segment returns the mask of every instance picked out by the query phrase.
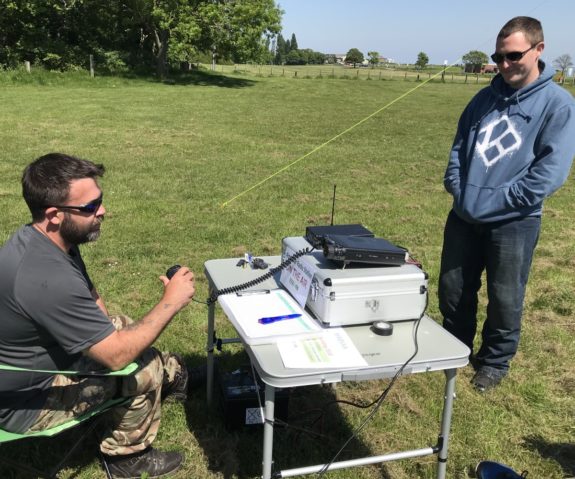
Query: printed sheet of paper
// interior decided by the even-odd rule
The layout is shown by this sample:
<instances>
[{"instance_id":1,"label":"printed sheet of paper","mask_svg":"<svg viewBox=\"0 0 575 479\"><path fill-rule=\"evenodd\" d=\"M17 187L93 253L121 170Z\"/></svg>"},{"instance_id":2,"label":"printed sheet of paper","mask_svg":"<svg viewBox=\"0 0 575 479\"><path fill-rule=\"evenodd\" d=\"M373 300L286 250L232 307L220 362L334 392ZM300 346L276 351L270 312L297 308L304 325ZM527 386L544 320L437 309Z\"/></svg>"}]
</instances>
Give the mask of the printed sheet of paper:
<instances>
[{"instance_id":1,"label":"printed sheet of paper","mask_svg":"<svg viewBox=\"0 0 575 479\"><path fill-rule=\"evenodd\" d=\"M273 343L286 336L300 336L319 332L323 328L306 311L302 309L286 291L280 289L263 292L249 292L228 294L220 296L218 300L224 311L244 341L248 344L262 344ZM259 318L283 316L291 314L300 314L300 317L264 324L259 323Z\"/></svg>"},{"instance_id":2,"label":"printed sheet of paper","mask_svg":"<svg viewBox=\"0 0 575 479\"><path fill-rule=\"evenodd\" d=\"M304 338L283 339L277 342L278 349L285 367L290 368L329 368L334 367L339 368L367 366L367 364L343 328L325 329L319 334Z\"/></svg>"}]
</instances>

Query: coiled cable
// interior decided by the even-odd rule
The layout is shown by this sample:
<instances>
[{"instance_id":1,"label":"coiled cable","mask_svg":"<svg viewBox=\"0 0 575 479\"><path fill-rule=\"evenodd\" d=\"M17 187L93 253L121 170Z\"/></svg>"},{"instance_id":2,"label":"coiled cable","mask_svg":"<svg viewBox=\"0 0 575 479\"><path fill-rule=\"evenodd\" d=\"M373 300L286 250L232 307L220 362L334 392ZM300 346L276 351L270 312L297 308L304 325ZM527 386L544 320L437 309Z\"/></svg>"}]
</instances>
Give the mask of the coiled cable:
<instances>
[{"instance_id":1,"label":"coiled cable","mask_svg":"<svg viewBox=\"0 0 575 479\"><path fill-rule=\"evenodd\" d=\"M279 272L286 268L293 263L299 258L311 252L313 250L309 248L305 248L295 253L277 266L273 267L266 273L259 277L247 282L237 285L213 291L207 300L206 304L210 305L216 301L220 295L223 295L243 291L263 282L269 279Z\"/></svg>"}]
</instances>

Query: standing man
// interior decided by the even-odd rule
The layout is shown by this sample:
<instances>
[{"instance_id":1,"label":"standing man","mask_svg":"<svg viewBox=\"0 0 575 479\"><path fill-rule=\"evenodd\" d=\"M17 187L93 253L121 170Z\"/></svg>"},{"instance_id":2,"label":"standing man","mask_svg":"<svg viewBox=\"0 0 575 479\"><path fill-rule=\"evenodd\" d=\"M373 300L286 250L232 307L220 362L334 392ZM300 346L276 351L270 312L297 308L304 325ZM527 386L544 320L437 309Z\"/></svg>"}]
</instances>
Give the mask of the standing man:
<instances>
[{"instance_id":1,"label":"standing man","mask_svg":"<svg viewBox=\"0 0 575 479\"><path fill-rule=\"evenodd\" d=\"M503 26L496 39L496 51L491 57L501 70L488 87L482 90L472 99L461 116L444 179L445 188L453 197L453 208L446 221L439 284L439 306L444 319L443 326L472 349L477 326L476 316L482 271L486 271L488 303L480 349L472 359L476 372L471 382L480 393L498 385L508 372L510 362L518 349L524 296L533 254L539 235L543 202L566 181L575 152L575 105L572 95L551 81L555 72L539 59L545 47L540 21L529 17L515 17Z\"/></svg>"},{"instance_id":2,"label":"standing man","mask_svg":"<svg viewBox=\"0 0 575 479\"><path fill-rule=\"evenodd\" d=\"M22 227L0 248L0 361L5 364L35 370L97 370L103 367L117 370L136 360L141 367L134 375L119 379L112 377L79 377L38 373L0 372L0 427L18 433L41 430L63 423L114 397L128 397L130 401L107 412L107 429L100 445L112 476L119 478L146 476L152 478L173 472L180 467L182 456L176 452L161 452L151 447L159 428L162 399L168 396L185 401L190 380L188 370L179 356L154 350L151 346L178 312L191 301L195 292L194 274L184 266L171 279L160 277L164 287L162 298L139 322L133 322L125 317L110 317L86 270L78 245L97 239L104 216L103 195L96 179L104 174L104 166L63 154L53 153L41 157L26 167L22 179L23 195L32 215L32 223Z\"/></svg>"}]
</instances>

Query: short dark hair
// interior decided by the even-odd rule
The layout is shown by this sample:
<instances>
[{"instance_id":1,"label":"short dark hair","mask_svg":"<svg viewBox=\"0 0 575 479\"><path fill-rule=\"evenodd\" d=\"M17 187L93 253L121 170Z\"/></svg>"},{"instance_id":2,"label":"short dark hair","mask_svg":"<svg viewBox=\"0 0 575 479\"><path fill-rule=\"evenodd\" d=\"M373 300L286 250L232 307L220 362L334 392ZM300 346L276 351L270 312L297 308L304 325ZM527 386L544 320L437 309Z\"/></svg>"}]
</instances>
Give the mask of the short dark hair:
<instances>
[{"instance_id":1,"label":"short dark hair","mask_svg":"<svg viewBox=\"0 0 575 479\"><path fill-rule=\"evenodd\" d=\"M544 41L543 29L540 21L534 18L525 16L519 16L511 19L503 26L498 35L497 39L505 38L518 31L523 33L532 46L536 45Z\"/></svg>"},{"instance_id":2,"label":"short dark hair","mask_svg":"<svg viewBox=\"0 0 575 479\"><path fill-rule=\"evenodd\" d=\"M51 205L63 205L68 199L71 181L86 178L102 177L105 169L103 164L95 164L90 161L61 153L50 153L40 157L26 167L23 172L22 181L23 196L31 212L34 221L42 221L45 217L45 208Z\"/></svg>"}]
</instances>

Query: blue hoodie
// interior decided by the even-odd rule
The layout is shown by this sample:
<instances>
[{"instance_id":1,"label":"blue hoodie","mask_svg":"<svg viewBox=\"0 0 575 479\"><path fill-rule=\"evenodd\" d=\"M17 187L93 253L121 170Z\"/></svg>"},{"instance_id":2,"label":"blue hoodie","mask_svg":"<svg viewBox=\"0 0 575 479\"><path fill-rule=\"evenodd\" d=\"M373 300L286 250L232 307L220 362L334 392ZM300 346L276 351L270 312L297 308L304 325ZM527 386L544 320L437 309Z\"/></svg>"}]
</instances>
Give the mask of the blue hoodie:
<instances>
[{"instance_id":1,"label":"blue hoodie","mask_svg":"<svg viewBox=\"0 0 575 479\"><path fill-rule=\"evenodd\" d=\"M501 75L497 75L492 81L490 86L482 90L472 99L461 116L444 179L445 188L453 197L453 208L459 217L471 223L486 223L528 216L540 216L544 199L553 193L566 181L575 153L575 102L572 95L552 81L553 71L540 62L541 73L538 79L521 89L515 90L505 83Z\"/></svg>"}]
</instances>

